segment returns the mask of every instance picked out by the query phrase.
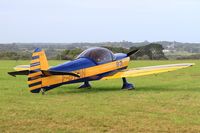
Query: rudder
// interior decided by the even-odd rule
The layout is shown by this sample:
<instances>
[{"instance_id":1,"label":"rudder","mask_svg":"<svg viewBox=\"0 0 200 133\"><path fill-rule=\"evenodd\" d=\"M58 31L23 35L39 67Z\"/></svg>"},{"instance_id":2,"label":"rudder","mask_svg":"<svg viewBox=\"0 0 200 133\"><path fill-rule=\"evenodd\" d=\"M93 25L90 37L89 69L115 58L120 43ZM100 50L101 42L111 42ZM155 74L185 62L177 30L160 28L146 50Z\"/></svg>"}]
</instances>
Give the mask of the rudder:
<instances>
[{"instance_id":1,"label":"rudder","mask_svg":"<svg viewBox=\"0 0 200 133\"><path fill-rule=\"evenodd\" d=\"M42 85L42 77L44 76L42 72L40 71L43 70L48 70L49 66L48 63L44 50L40 49L41 48L36 48L32 55L32 59L30 64L30 68L28 76L28 82L29 90L33 93L39 93L41 91Z\"/></svg>"}]
</instances>

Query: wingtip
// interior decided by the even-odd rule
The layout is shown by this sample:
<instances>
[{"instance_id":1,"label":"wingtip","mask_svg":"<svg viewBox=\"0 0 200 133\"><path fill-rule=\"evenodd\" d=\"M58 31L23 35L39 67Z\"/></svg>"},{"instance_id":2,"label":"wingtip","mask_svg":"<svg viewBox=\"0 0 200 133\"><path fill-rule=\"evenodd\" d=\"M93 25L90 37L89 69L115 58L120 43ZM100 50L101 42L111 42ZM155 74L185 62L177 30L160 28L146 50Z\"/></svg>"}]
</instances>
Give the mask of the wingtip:
<instances>
[{"instance_id":1,"label":"wingtip","mask_svg":"<svg viewBox=\"0 0 200 133\"><path fill-rule=\"evenodd\" d=\"M185 65L190 66L194 66L196 64L194 63L184 63Z\"/></svg>"}]
</instances>

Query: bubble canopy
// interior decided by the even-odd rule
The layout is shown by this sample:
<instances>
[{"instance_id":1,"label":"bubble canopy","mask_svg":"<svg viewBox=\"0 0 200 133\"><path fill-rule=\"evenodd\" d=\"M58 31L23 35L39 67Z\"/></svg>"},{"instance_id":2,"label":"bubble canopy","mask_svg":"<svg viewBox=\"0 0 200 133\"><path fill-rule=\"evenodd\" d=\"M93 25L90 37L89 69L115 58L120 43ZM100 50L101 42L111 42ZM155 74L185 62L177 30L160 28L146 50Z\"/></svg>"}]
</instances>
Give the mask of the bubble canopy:
<instances>
[{"instance_id":1,"label":"bubble canopy","mask_svg":"<svg viewBox=\"0 0 200 133\"><path fill-rule=\"evenodd\" d=\"M98 64L101 64L113 61L114 59L115 61L114 54L112 53L113 52L105 48L99 47L93 47L95 48L90 48L84 51L78 56L77 55L77 59L80 58L88 58L94 61Z\"/></svg>"}]
</instances>

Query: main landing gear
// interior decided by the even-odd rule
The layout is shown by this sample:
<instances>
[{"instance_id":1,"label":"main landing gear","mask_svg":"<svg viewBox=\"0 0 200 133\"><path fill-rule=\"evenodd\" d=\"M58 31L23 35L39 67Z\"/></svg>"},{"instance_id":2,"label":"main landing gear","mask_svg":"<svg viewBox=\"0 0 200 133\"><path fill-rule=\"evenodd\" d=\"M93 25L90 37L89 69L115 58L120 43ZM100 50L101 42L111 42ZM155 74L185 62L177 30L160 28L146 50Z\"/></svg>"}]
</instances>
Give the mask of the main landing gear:
<instances>
[{"instance_id":1,"label":"main landing gear","mask_svg":"<svg viewBox=\"0 0 200 133\"><path fill-rule=\"evenodd\" d=\"M40 93L41 91L42 95L45 95L45 91L47 91L43 88L41 88Z\"/></svg>"},{"instance_id":2,"label":"main landing gear","mask_svg":"<svg viewBox=\"0 0 200 133\"><path fill-rule=\"evenodd\" d=\"M122 80L123 80L123 84L122 89L125 89L130 90L135 89L134 85L130 83L127 82L126 78L123 77Z\"/></svg>"},{"instance_id":3,"label":"main landing gear","mask_svg":"<svg viewBox=\"0 0 200 133\"><path fill-rule=\"evenodd\" d=\"M130 83L127 82L126 78L122 78L123 82L123 83L122 89L125 89L130 90L135 89L134 85ZM89 81L85 81L79 88L79 89L90 88L91 88L91 84L90 86Z\"/></svg>"},{"instance_id":4,"label":"main landing gear","mask_svg":"<svg viewBox=\"0 0 200 133\"><path fill-rule=\"evenodd\" d=\"M84 84L83 84L78 88L80 89L87 88L91 88L91 86L88 81L85 81Z\"/></svg>"}]
</instances>

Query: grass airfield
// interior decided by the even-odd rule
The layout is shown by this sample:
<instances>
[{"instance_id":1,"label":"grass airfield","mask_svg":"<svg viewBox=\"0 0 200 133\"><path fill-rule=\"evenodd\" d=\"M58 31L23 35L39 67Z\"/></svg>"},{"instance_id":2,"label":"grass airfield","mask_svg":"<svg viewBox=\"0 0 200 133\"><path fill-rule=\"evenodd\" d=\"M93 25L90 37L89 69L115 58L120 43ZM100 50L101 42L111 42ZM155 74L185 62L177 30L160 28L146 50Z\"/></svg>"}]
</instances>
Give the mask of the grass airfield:
<instances>
[{"instance_id":1,"label":"grass airfield","mask_svg":"<svg viewBox=\"0 0 200 133\"><path fill-rule=\"evenodd\" d=\"M33 94L28 91L27 83L27 78L22 76L15 78L8 75L7 72L12 71L14 66L22 64L29 64L29 61L6 61L0 60L0 132L58 132L60 133L65 132L74 133L81 132L85 133L92 132L110 132L114 133L119 132L174 132L193 132L195 133L200 132L200 60L178 61L132 61L129 66L129 68L136 67L156 65L176 63L194 62L196 65L192 67L171 72L155 75L132 78L128 78L128 81L135 84L136 90L121 90L122 83L121 79L91 82L92 88L83 90L77 89L80 84L65 85L47 92L44 96L40 94ZM49 61L49 65L55 65L61 63L61 61Z\"/></svg>"}]
</instances>

